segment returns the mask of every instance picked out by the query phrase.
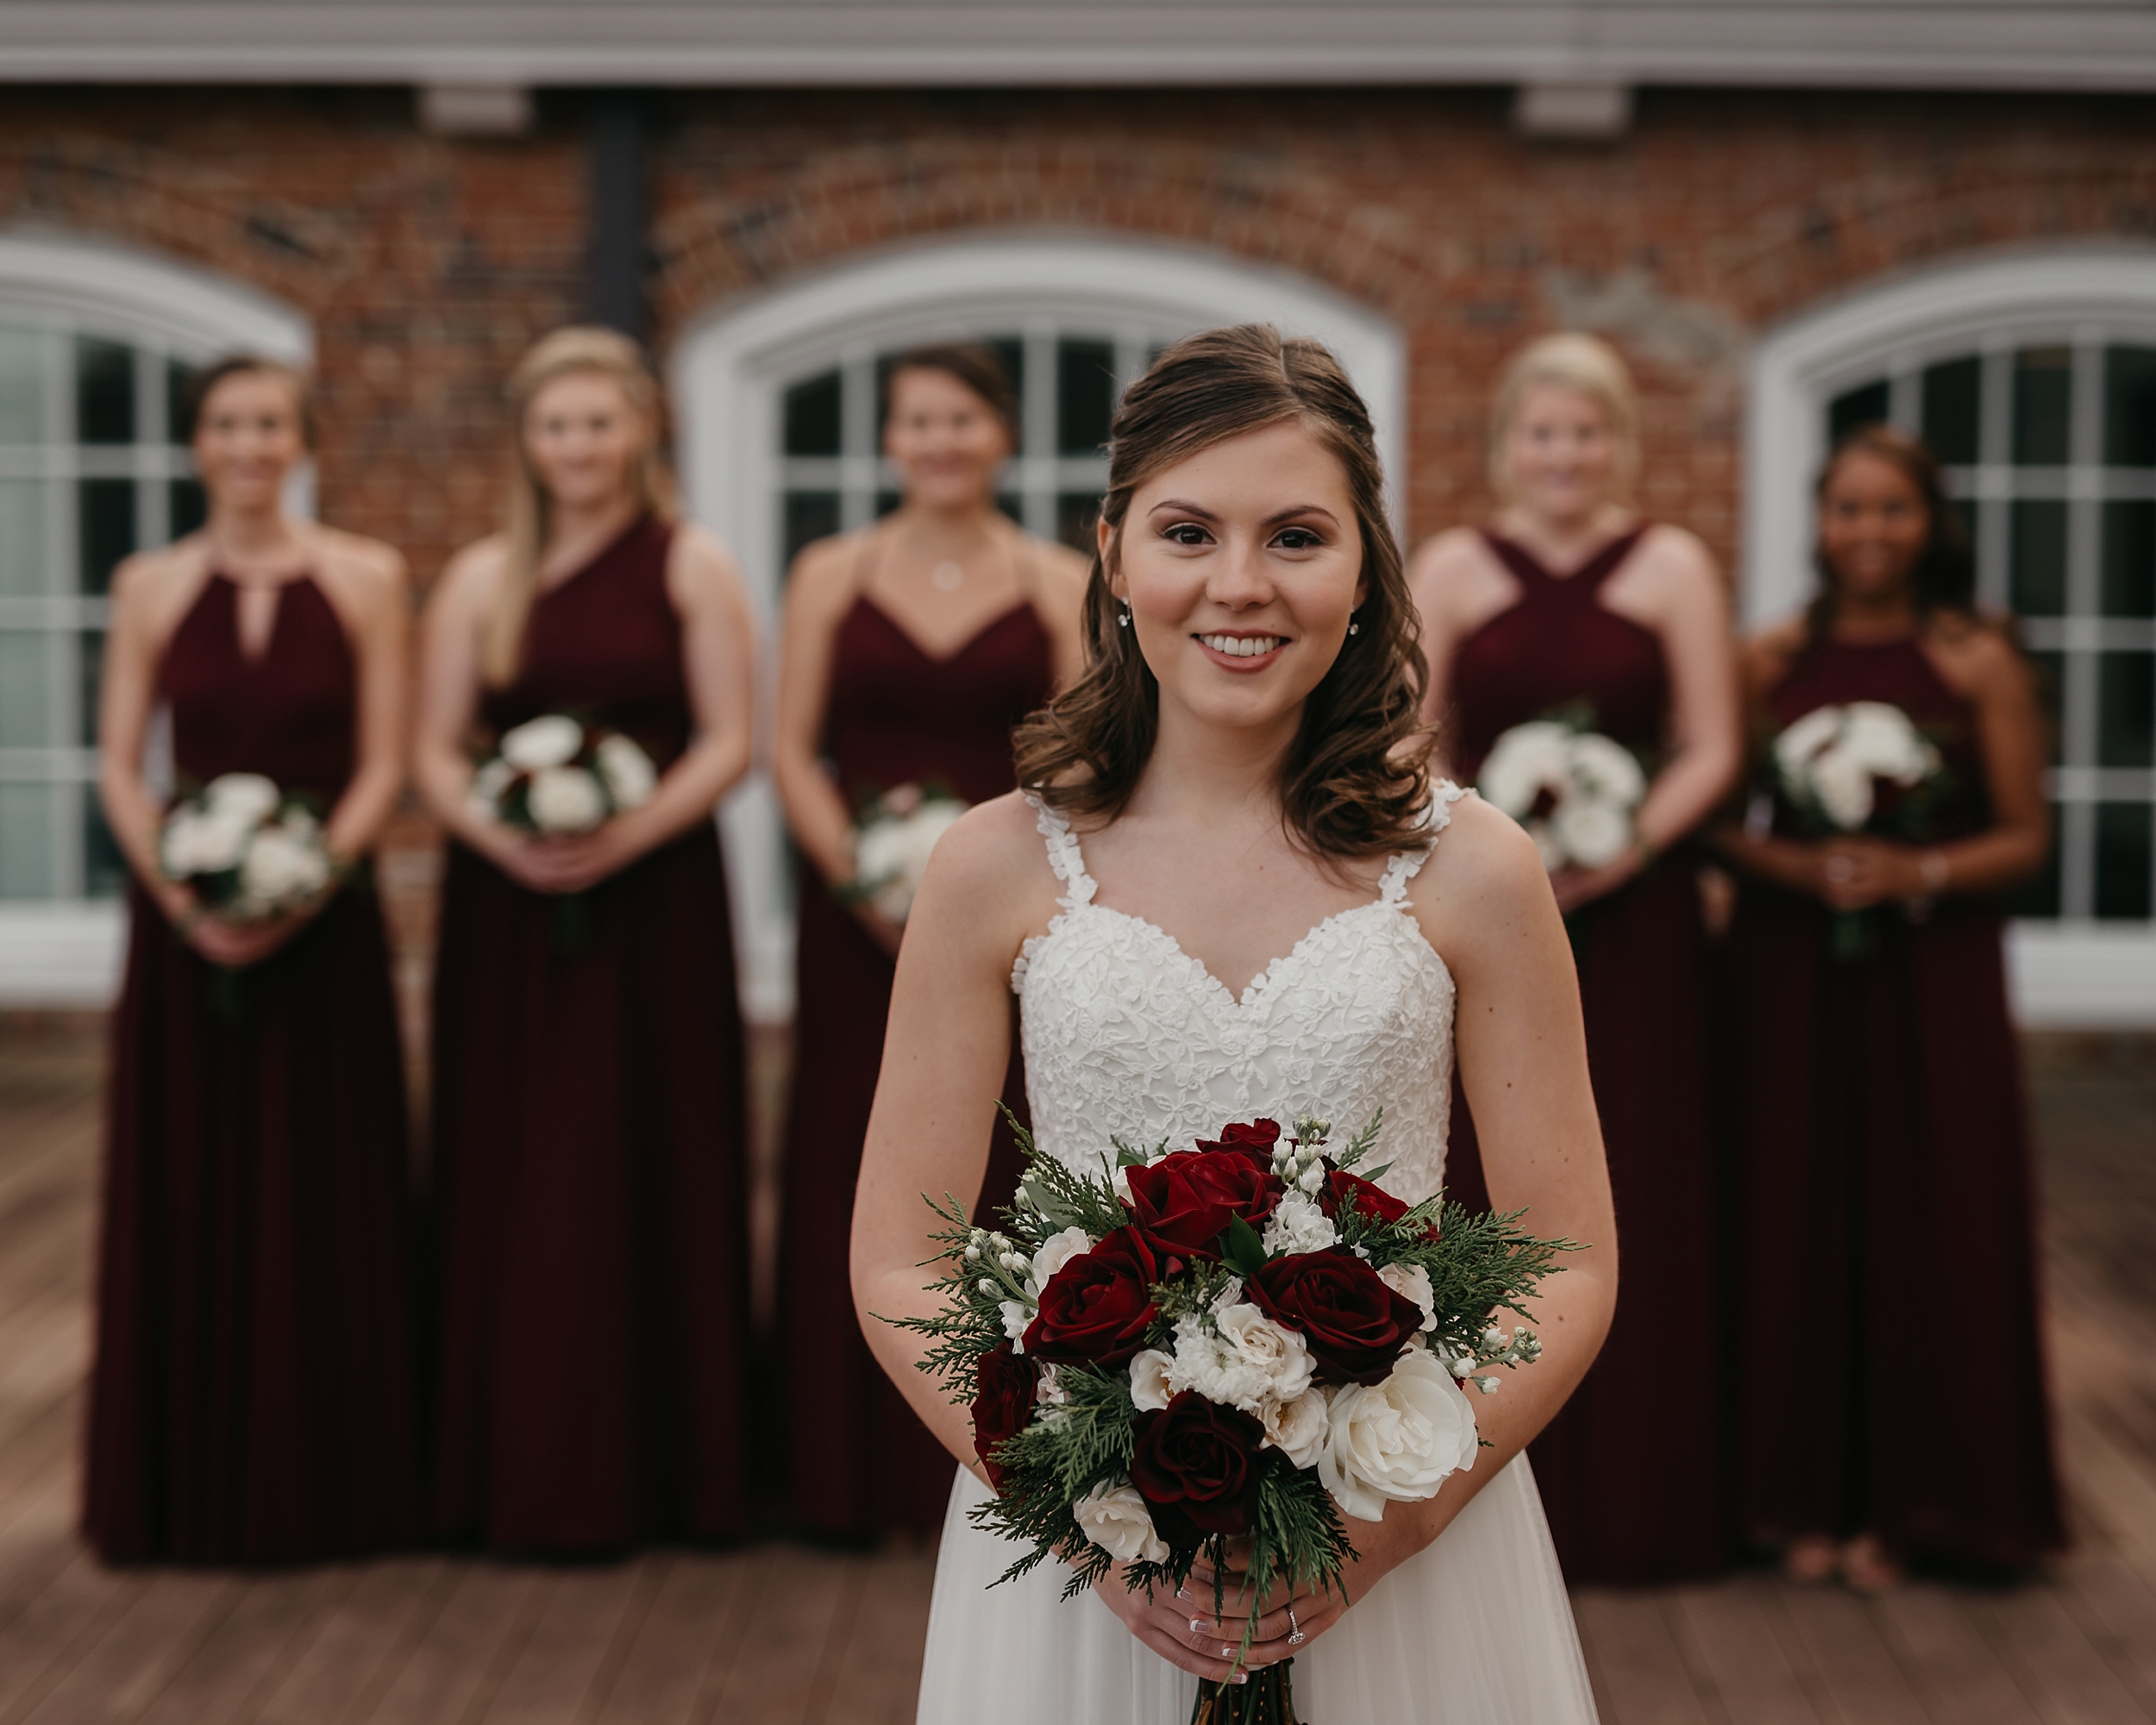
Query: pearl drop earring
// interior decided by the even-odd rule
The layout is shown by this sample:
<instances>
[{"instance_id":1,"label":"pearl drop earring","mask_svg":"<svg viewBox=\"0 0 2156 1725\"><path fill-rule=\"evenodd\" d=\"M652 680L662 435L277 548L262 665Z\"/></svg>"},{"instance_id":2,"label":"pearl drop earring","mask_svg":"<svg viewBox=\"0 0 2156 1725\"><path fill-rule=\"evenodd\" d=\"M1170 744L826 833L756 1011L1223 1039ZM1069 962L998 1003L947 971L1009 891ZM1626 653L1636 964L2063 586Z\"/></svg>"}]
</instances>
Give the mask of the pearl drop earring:
<instances>
[{"instance_id":1,"label":"pearl drop earring","mask_svg":"<svg viewBox=\"0 0 2156 1725\"><path fill-rule=\"evenodd\" d=\"M1127 628L1131 626L1131 613L1126 604L1118 618L1118 624L1119 627Z\"/></svg>"},{"instance_id":2,"label":"pearl drop earring","mask_svg":"<svg viewBox=\"0 0 2156 1725\"><path fill-rule=\"evenodd\" d=\"M1351 637L1359 634L1359 624L1354 621L1351 614L1350 627L1347 632Z\"/></svg>"}]
</instances>

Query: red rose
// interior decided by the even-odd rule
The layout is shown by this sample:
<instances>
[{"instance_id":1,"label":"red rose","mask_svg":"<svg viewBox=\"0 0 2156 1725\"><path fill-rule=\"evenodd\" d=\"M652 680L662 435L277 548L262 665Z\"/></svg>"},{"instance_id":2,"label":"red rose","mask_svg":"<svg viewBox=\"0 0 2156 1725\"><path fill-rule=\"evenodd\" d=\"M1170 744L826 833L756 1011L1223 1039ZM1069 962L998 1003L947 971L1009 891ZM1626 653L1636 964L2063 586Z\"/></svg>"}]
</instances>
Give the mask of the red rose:
<instances>
[{"instance_id":1,"label":"red rose","mask_svg":"<svg viewBox=\"0 0 2156 1725\"><path fill-rule=\"evenodd\" d=\"M1344 1246L1275 1258L1248 1282L1251 1301L1269 1318L1301 1333L1316 1364L1319 1382L1374 1384L1385 1380L1405 1346L1415 1338L1424 1315L1417 1305L1394 1292L1364 1261Z\"/></svg>"},{"instance_id":2,"label":"red rose","mask_svg":"<svg viewBox=\"0 0 2156 1725\"><path fill-rule=\"evenodd\" d=\"M1016 1355L1007 1343L981 1357L976 1366L977 1395L972 1407L975 1450L987 1469L992 1485L1000 1490L1006 1472L992 1458L999 1446L1022 1431L1031 1418L1040 1371L1034 1360Z\"/></svg>"},{"instance_id":3,"label":"red rose","mask_svg":"<svg viewBox=\"0 0 2156 1725\"><path fill-rule=\"evenodd\" d=\"M1175 1395L1163 1409L1138 1415L1131 1477L1151 1510L1157 1533L1172 1546L1188 1546L1208 1534L1235 1534L1246 1531L1254 1517L1259 1477L1257 1455L1265 1433L1259 1421L1232 1407L1213 1403L1193 1389Z\"/></svg>"},{"instance_id":4,"label":"red rose","mask_svg":"<svg viewBox=\"0 0 2156 1725\"><path fill-rule=\"evenodd\" d=\"M1146 1242L1131 1227L1113 1231L1088 1251L1066 1262L1041 1290L1037 1314L1024 1334L1026 1354L1044 1361L1118 1364L1137 1353L1156 1313L1150 1289L1163 1273Z\"/></svg>"},{"instance_id":5,"label":"red rose","mask_svg":"<svg viewBox=\"0 0 2156 1725\"><path fill-rule=\"evenodd\" d=\"M1249 1123L1232 1123L1223 1128L1220 1139L1216 1141L1198 1140L1198 1149L1203 1152L1233 1149L1257 1152L1260 1159L1269 1167L1282 1130L1278 1123L1269 1119Z\"/></svg>"},{"instance_id":6,"label":"red rose","mask_svg":"<svg viewBox=\"0 0 2156 1725\"><path fill-rule=\"evenodd\" d=\"M1219 1258L1218 1239L1237 1214L1261 1230L1285 1189L1271 1170L1269 1154L1228 1145L1173 1154L1147 1167L1127 1170L1134 1226L1159 1253L1168 1257Z\"/></svg>"},{"instance_id":7,"label":"red rose","mask_svg":"<svg viewBox=\"0 0 2156 1725\"><path fill-rule=\"evenodd\" d=\"M1368 1218L1382 1222L1397 1220L1411 1207L1370 1182L1347 1171L1333 1170L1317 1196L1321 1208L1328 1217L1336 1216L1342 1203L1349 1203Z\"/></svg>"}]
</instances>

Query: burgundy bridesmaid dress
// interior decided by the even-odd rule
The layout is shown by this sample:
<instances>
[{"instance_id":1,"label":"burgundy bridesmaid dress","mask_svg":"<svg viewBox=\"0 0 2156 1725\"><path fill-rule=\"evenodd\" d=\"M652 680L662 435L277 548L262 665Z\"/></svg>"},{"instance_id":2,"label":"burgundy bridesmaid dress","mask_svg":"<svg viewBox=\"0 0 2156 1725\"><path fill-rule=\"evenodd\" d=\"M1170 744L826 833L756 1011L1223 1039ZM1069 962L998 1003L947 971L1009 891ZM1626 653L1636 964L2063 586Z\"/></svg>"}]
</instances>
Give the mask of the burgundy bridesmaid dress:
<instances>
[{"instance_id":1,"label":"burgundy bridesmaid dress","mask_svg":"<svg viewBox=\"0 0 2156 1725\"><path fill-rule=\"evenodd\" d=\"M2035 1200L2018 1041L2009 1015L1998 908L1978 900L1946 899L1918 921L1890 906L1871 913L1872 950L1854 961L1833 956L1830 913L1816 901L1744 880L1730 938L1742 1256L1739 1344L1742 1509L1746 1533L1763 1540L1872 1531L1909 1556L2017 1569L2065 1544L2047 1408L2033 1234ZM1950 840L1984 826L1984 775L1971 706L1944 682L1920 644L1906 637L1877 644L1822 641L1808 648L1768 699L1777 731L1820 706L1862 699L1896 705L1934 737L1959 793L1935 836ZM1777 827L1795 835L1790 810L1777 807Z\"/></svg>"},{"instance_id":2,"label":"burgundy bridesmaid dress","mask_svg":"<svg viewBox=\"0 0 2156 1725\"><path fill-rule=\"evenodd\" d=\"M862 1339L844 1266L854 1193L879 1070L895 966L812 867L798 875L799 932L795 1060L787 1136L778 1295L778 1339L788 1421L789 1515L804 1530L853 1538L896 1530L926 1536L941 1527L956 1465L884 1374ZM973 804L1012 790L1012 728L1049 698L1053 684L1051 644L1029 596L989 623L957 651L942 659L928 656L866 593L865 584L835 637L824 749L849 806L865 795L932 780ZM999 1123L983 1188L970 1212L983 1214L1010 1200L1019 1170L1014 1143ZM1023 1078L1014 1038L1004 1100L1025 1119Z\"/></svg>"},{"instance_id":3,"label":"burgundy bridesmaid dress","mask_svg":"<svg viewBox=\"0 0 2156 1725\"><path fill-rule=\"evenodd\" d=\"M747 1308L743 1057L725 877L715 826L703 821L586 893L581 932L571 937L556 899L523 888L467 847L449 849L434 1005L433 1107L439 1290L432 1521L441 1535L506 1552L612 1552L645 1539L727 1540L746 1530L743 1422ZM564 711L632 736L663 772L686 749L693 731L679 620L666 589L670 525L646 518L534 604L516 681L484 697L482 723L497 733L542 713Z\"/></svg>"},{"instance_id":4,"label":"burgundy bridesmaid dress","mask_svg":"<svg viewBox=\"0 0 2156 1725\"><path fill-rule=\"evenodd\" d=\"M389 957L379 904L364 883L348 887L281 950L225 988L135 882L126 979L114 1019L95 1360L91 1385L84 1531L106 1560L257 1565L354 1554L406 1543L415 1533L417 1439L408 1316L408 1124ZM248 770L332 806L355 769L355 658L335 612L310 578L283 587L268 647L258 660L241 649L236 587L214 574L167 644L159 676L183 783Z\"/></svg>"},{"instance_id":5,"label":"burgundy bridesmaid dress","mask_svg":"<svg viewBox=\"0 0 2156 1725\"><path fill-rule=\"evenodd\" d=\"M1576 1583L1649 1584L1704 1576L1724 1566L1730 1518L1725 1483L1723 1392L1714 1358L1721 1226L1713 1116L1709 959L1691 847L1677 844L1625 886L1568 918L1578 974L1592 1081L1605 1140L1621 1248L1620 1295L1611 1332L1595 1365L1530 1451L1555 1543L1568 1578ZM1645 536L1644 525L1609 543L1569 576L1554 576L1520 545L1490 533L1487 543L1519 585L1520 599L1461 643L1449 674L1453 707L1445 745L1465 782L1471 781L1495 740L1514 724L1579 708L1590 726L1651 760L1666 746L1670 690L1662 644L1654 632L1607 609L1598 594ZM1451 1196L1476 1208L1489 1203L1471 1120L1457 1085L1447 1179Z\"/></svg>"}]
</instances>

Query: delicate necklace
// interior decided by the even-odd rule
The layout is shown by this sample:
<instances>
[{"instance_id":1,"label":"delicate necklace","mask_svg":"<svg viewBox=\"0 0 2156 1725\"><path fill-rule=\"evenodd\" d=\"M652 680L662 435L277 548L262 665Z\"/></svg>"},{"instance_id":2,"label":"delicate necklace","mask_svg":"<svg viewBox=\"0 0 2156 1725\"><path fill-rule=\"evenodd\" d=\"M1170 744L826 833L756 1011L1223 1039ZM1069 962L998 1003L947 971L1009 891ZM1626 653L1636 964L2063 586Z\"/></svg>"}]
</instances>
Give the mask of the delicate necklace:
<instances>
[{"instance_id":1,"label":"delicate necklace","mask_svg":"<svg viewBox=\"0 0 2156 1725\"><path fill-rule=\"evenodd\" d=\"M956 592L963 583L965 573L962 565L956 561L946 560L937 564L932 570L931 577L932 583L937 590L947 593Z\"/></svg>"}]
</instances>

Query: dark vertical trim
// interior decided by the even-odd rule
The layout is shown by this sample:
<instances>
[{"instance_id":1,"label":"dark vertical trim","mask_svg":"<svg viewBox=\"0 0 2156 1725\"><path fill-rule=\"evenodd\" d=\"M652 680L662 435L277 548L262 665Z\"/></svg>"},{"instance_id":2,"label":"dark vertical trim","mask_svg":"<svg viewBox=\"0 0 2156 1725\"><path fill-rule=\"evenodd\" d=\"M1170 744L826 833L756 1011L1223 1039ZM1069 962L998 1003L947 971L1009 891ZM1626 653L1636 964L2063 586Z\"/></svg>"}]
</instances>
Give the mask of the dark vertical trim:
<instances>
[{"instance_id":1,"label":"dark vertical trim","mask_svg":"<svg viewBox=\"0 0 2156 1725\"><path fill-rule=\"evenodd\" d=\"M647 206L644 166L642 97L634 91L601 91L592 97L590 123L587 231L587 314L592 321L619 330L641 342L648 322L644 288Z\"/></svg>"}]
</instances>

